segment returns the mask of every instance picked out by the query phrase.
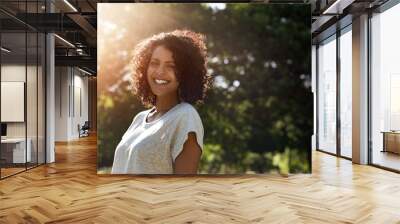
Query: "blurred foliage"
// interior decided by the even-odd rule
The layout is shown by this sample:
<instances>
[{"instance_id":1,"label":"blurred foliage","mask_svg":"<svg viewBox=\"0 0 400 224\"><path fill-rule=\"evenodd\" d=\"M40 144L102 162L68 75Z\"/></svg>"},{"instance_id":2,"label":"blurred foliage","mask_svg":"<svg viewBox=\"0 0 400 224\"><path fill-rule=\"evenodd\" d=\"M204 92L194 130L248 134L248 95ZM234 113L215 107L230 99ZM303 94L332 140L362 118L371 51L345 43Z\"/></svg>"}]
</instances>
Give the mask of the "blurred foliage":
<instances>
[{"instance_id":1,"label":"blurred foliage","mask_svg":"<svg viewBox=\"0 0 400 224\"><path fill-rule=\"evenodd\" d=\"M154 11L161 10L169 19L168 23L160 21L152 30L148 27L140 33L145 37L163 31L169 31L180 28L187 28L205 34L207 38L209 73L214 77L214 87L210 90L204 103L196 106L202 119L205 131L204 146L200 167L200 173L256 173L275 172L286 173L311 172L311 138L313 127L313 103L311 89L311 44L310 27L311 15L309 5L294 4L290 5L270 4L227 4L226 8L218 10L203 4L153 4L146 7ZM127 60L119 59L115 67L108 65L111 70L100 70L99 75L100 88L98 102L98 145L98 169L107 170L112 164L115 147L137 113L145 109L133 95L128 74L122 64L128 64ZM141 39L128 32L126 38L137 40ZM109 72L118 77L113 80L108 76ZM117 42L114 42L113 48L118 48ZM138 42L131 42L132 46Z\"/></svg>"}]
</instances>

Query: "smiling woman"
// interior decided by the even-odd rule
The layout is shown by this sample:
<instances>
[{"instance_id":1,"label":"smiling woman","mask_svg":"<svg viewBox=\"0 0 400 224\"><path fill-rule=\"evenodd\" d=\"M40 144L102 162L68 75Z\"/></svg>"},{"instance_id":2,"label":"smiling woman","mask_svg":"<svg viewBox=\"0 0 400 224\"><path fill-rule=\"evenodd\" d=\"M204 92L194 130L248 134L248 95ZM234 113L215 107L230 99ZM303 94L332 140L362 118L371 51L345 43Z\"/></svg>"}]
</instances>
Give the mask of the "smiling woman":
<instances>
[{"instance_id":1,"label":"smiling woman","mask_svg":"<svg viewBox=\"0 0 400 224\"><path fill-rule=\"evenodd\" d=\"M200 116L192 105L203 100L206 92L210 85L210 77L207 73L206 58L206 49L203 35L187 30L177 30L167 33L161 33L144 40L136 46L132 64L133 76L135 93L140 99L144 105L153 107L136 115L127 131L126 131L116 149L111 173L116 174L196 174L202 152L204 131Z\"/></svg>"}]
</instances>

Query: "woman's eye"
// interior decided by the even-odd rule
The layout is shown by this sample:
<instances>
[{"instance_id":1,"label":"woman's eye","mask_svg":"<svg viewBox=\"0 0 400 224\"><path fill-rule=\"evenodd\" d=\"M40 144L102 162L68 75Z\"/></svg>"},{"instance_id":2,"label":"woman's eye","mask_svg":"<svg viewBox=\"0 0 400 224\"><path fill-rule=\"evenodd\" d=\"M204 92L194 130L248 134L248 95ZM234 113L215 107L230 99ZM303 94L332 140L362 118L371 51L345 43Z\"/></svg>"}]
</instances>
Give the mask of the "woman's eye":
<instances>
[{"instance_id":1,"label":"woman's eye","mask_svg":"<svg viewBox=\"0 0 400 224\"><path fill-rule=\"evenodd\" d=\"M175 66L173 65L167 65L167 68L173 70L175 69Z\"/></svg>"},{"instance_id":2,"label":"woman's eye","mask_svg":"<svg viewBox=\"0 0 400 224\"><path fill-rule=\"evenodd\" d=\"M150 61L150 66L157 66L159 64L157 62L153 61L151 63Z\"/></svg>"}]
</instances>

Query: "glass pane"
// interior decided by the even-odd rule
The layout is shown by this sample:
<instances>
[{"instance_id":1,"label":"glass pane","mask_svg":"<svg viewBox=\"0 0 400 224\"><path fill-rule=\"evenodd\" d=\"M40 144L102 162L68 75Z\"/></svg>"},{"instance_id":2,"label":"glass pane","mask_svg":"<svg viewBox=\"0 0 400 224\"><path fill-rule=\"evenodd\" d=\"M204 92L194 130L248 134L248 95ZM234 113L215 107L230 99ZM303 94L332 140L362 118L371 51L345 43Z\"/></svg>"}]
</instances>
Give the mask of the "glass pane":
<instances>
[{"instance_id":1,"label":"glass pane","mask_svg":"<svg viewBox=\"0 0 400 224\"><path fill-rule=\"evenodd\" d=\"M38 163L41 164L45 163L45 68L45 35L40 33L38 36L39 40L38 41L38 93Z\"/></svg>"},{"instance_id":2,"label":"glass pane","mask_svg":"<svg viewBox=\"0 0 400 224\"><path fill-rule=\"evenodd\" d=\"M36 32L28 32L27 35L27 54L27 93L26 97L27 105L27 141L31 151L30 156L31 157L28 161L28 168L32 167L37 165L37 156L38 158L37 149L38 149L37 144L38 121L37 116L38 116L37 109L38 111L37 103L38 105L37 98L38 98L37 93L37 82L38 78L37 76L38 70L37 66L38 60L37 53L38 55L37 42L38 40Z\"/></svg>"},{"instance_id":3,"label":"glass pane","mask_svg":"<svg viewBox=\"0 0 400 224\"><path fill-rule=\"evenodd\" d=\"M0 6L8 11L14 12L18 14L18 13L22 13L26 11L26 1L20 0L3 0L1 1L0 2Z\"/></svg>"},{"instance_id":4,"label":"glass pane","mask_svg":"<svg viewBox=\"0 0 400 224\"><path fill-rule=\"evenodd\" d=\"M371 104L372 112L371 110L372 122L371 130L372 136L372 163L393 169L400 170L400 107L399 103L400 89L400 64L398 60L398 54L400 51L400 46L398 41L400 38L400 30L395 28L400 20L400 6L399 4L380 14L374 15L371 20L372 30L372 70L371 85L372 91Z\"/></svg>"},{"instance_id":5,"label":"glass pane","mask_svg":"<svg viewBox=\"0 0 400 224\"><path fill-rule=\"evenodd\" d=\"M350 30L343 34L340 38L340 66L341 70L340 77L340 107L341 135L341 155L350 158L352 157L352 37L351 26Z\"/></svg>"},{"instance_id":6,"label":"glass pane","mask_svg":"<svg viewBox=\"0 0 400 224\"><path fill-rule=\"evenodd\" d=\"M1 44L2 46L1 55L1 122L6 133L2 133L3 136L1 142L2 178L21 171L25 170L26 161L30 159L30 149L28 145L28 152L26 149L26 131L25 108L26 74L26 33L3 33L1 35Z\"/></svg>"},{"instance_id":7,"label":"glass pane","mask_svg":"<svg viewBox=\"0 0 400 224\"><path fill-rule=\"evenodd\" d=\"M336 40L334 35L326 42L320 45L318 49L318 116L318 148L321 150L336 154Z\"/></svg>"}]
</instances>

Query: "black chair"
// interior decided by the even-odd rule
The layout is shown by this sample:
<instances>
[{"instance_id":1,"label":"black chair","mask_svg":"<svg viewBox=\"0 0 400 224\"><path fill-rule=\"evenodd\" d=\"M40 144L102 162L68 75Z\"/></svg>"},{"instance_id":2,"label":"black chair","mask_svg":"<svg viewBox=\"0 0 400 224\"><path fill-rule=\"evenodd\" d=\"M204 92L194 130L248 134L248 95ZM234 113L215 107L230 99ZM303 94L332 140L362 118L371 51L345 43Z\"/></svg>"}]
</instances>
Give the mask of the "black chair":
<instances>
[{"instance_id":1,"label":"black chair","mask_svg":"<svg viewBox=\"0 0 400 224\"><path fill-rule=\"evenodd\" d=\"M78 126L79 134L79 138L82 137L87 137L89 135L89 131L90 127L89 121L85 121L84 125L81 128L79 124Z\"/></svg>"}]
</instances>

